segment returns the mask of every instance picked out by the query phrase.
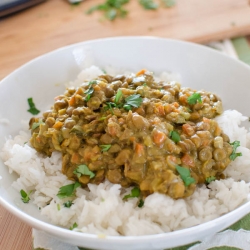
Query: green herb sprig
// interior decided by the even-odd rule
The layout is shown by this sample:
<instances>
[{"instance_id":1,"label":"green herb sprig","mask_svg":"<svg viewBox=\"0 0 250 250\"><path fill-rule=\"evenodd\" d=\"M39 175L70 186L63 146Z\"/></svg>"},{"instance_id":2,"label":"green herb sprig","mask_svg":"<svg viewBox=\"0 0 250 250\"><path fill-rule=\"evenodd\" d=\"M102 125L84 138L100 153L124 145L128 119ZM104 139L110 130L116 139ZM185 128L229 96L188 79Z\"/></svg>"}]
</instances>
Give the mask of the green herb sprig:
<instances>
[{"instance_id":1,"label":"green herb sprig","mask_svg":"<svg viewBox=\"0 0 250 250\"><path fill-rule=\"evenodd\" d=\"M124 196L123 199L124 200L126 200L130 198L135 198L140 196L140 192L141 193L139 188L138 187L134 187L131 191L131 193L129 194Z\"/></svg>"},{"instance_id":2,"label":"green herb sprig","mask_svg":"<svg viewBox=\"0 0 250 250\"><path fill-rule=\"evenodd\" d=\"M240 141L235 141L232 143L229 144L233 146L233 151L230 156L230 158L229 156L230 160L234 161L237 157L242 156L242 153L240 152L236 153L237 148L240 146Z\"/></svg>"},{"instance_id":3,"label":"green herb sprig","mask_svg":"<svg viewBox=\"0 0 250 250\"><path fill-rule=\"evenodd\" d=\"M190 170L186 168L180 166L176 166L176 169L179 174L185 185L185 186L189 186L190 184L195 183L195 180L192 176L191 178L190 171Z\"/></svg>"},{"instance_id":4,"label":"green herb sprig","mask_svg":"<svg viewBox=\"0 0 250 250\"><path fill-rule=\"evenodd\" d=\"M105 17L109 20L112 21L118 17L122 18L126 16L128 12L127 11L127 10L122 7L130 1L128 0L107 0L102 4L101 4L91 7L86 13L86 14L90 14L98 10L103 12Z\"/></svg>"},{"instance_id":5,"label":"green herb sprig","mask_svg":"<svg viewBox=\"0 0 250 250\"><path fill-rule=\"evenodd\" d=\"M26 193L22 188L20 191L21 197L21 201L22 199L23 203L29 203L30 199L29 195L30 197L30 195L33 191L32 190L28 193Z\"/></svg>"},{"instance_id":6,"label":"green herb sprig","mask_svg":"<svg viewBox=\"0 0 250 250\"><path fill-rule=\"evenodd\" d=\"M173 131L170 131L169 135L172 140L176 143L178 143L181 139L179 133L177 131L171 130Z\"/></svg>"},{"instance_id":7,"label":"green herb sprig","mask_svg":"<svg viewBox=\"0 0 250 250\"><path fill-rule=\"evenodd\" d=\"M150 10L154 10L158 9L158 5L155 1L151 0L139 0L140 5L142 5L144 9Z\"/></svg>"},{"instance_id":8,"label":"green herb sprig","mask_svg":"<svg viewBox=\"0 0 250 250\"><path fill-rule=\"evenodd\" d=\"M115 98L114 102L106 102L105 110L110 110L112 114L114 114L113 109L115 107L120 108L124 107L123 108L128 111L132 109L132 107L139 107L141 104L143 100L140 96L140 94L135 94L131 95L126 98L125 98L124 102L122 102L120 101L122 97L122 91L119 89L117 92L116 96L115 94Z\"/></svg>"},{"instance_id":9,"label":"green herb sprig","mask_svg":"<svg viewBox=\"0 0 250 250\"><path fill-rule=\"evenodd\" d=\"M209 184L213 181L217 180L216 179L216 177L215 176L211 176L206 178L206 183Z\"/></svg>"},{"instance_id":10,"label":"green herb sprig","mask_svg":"<svg viewBox=\"0 0 250 250\"><path fill-rule=\"evenodd\" d=\"M197 103L197 102L202 103L201 95L200 94L196 92L197 93L193 93L192 95L187 98L188 104L193 105Z\"/></svg>"},{"instance_id":11,"label":"green herb sprig","mask_svg":"<svg viewBox=\"0 0 250 250\"><path fill-rule=\"evenodd\" d=\"M108 145L100 145L100 147L102 150L100 151L105 152L106 152L111 148L111 144L106 144Z\"/></svg>"},{"instance_id":12,"label":"green herb sprig","mask_svg":"<svg viewBox=\"0 0 250 250\"><path fill-rule=\"evenodd\" d=\"M42 119L38 119L40 120L38 122L34 122L32 125L31 130L34 130L38 127L43 124L45 124Z\"/></svg>"},{"instance_id":13,"label":"green herb sprig","mask_svg":"<svg viewBox=\"0 0 250 250\"><path fill-rule=\"evenodd\" d=\"M92 93L93 95L94 89L91 87L84 92L86 94L85 98L85 102L86 100L88 102L90 100Z\"/></svg>"},{"instance_id":14,"label":"green herb sprig","mask_svg":"<svg viewBox=\"0 0 250 250\"><path fill-rule=\"evenodd\" d=\"M75 183L63 186L60 188L58 194L57 192L57 197L59 197L61 199L68 197L70 197L74 195L76 189L82 185L78 182L75 182Z\"/></svg>"},{"instance_id":15,"label":"green herb sprig","mask_svg":"<svg viewBox=\"0 0 250 250\"><path fill-rule=\"evenodd\" d=\"M103 3L92 7L86 11L86 14L91 14L96 11L101 11L104 13L104 17L109 20L112 21L116 19L117 18L123 18L127 16L128 12L123 6L130 2L130 0L107 0ZM154 10L158 9L159 5L153 0L138 0L138 2L144 9L149 10ZM175 0L161 0L163 6L168 8L172 7L177 4Z\"/></svg>"},{"instance_id":16,"label":"green herb sprig","mask_svg":"<svg viewBox=\"0 0 250 250\"><path fill-rule=\"evenodd\" d=\"M87 175L91 178L92 178L96 175L91 171L90 171L87 165L83 164L84 165L80 165L72 172L77 175L78 179L79 178L83 175Z\"/></svg>"},{"instance_id":17,"label":"green herb sprig","mask_svg":"<svg viewBox=\"0 0 250 250\"><path fill-rule=\"evenodd\" d=\"M165 7L170 8L176 5L176 0L162 0L163 3Z\"/></svg>"},{"instance_id":18,"label":"green herb sprig","mask_svg":"<svg viewBox=\"0 0 250 250\"><path fill-rule=\"evenodd\" d=\"M131 191L131 193L127 195L126 194L123 198L123 200L126 200L130 198L137 198L141 196L141 192L139 188L138 187L134 187ZM138 203L138 207L140 208L143 207L144 203L143 199L140 199Z\"/></svg>"},{"instance_id":19,"label":"green herb sprig","mask_svg":"<svg viewBox=\"0 0 250 250\"><path fill-rule=\"evenodd\" d=\"M29 107L30 107L27 111L31 113L32 115L36 115L40 113L40 110L37 109L33 101L33 98L29 98L27 99L28 103Z\"/></svg>"},{"instance_id":20,"label":"green herb sprig","mask_svg":"<svg viewBox=\"0 0 250 250\"><path fill-rule=\"evenodd\" d=\"M141 99L140 94L134 94L130 96L129 95L126 99L125 97L125 103L123 107L126 110L131 110L133 106L134 107L138 107L140 106L142 102L142 97Z\"/></svg>"},{"instance_id":21,"label":"green herb sprig","mask_svg":"<svg viewBox=\"0 0 250 250\"><path fill-rule=\"evenodd\" d=\"M68 229L72 230L78 227L78 224L76 222Z\"/></svg>"},{"instance_id":22,"label":"green herb sprig","mask_svg":"<svg viewBox=\"0 0 250 250\"><path fill-rule=\"evenodd\" d=\"M68 201L64 203L63 204L64 207L69 208L73 205L73 202L69 200L70 201Z\"/></svg>"}]
</instances>

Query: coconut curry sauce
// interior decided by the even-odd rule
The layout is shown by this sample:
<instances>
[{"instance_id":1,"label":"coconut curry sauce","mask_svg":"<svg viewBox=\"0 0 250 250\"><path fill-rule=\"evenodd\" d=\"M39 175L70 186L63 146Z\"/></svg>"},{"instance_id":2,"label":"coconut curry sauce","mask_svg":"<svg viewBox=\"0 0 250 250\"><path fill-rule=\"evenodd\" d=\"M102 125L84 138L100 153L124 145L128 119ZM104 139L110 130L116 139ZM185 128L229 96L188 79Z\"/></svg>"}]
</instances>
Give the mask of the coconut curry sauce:
<instances>
[{"instance_id":1,"label":"coconut curry sauce","mask_svg":"<svg viewBox=\"0 0 250 250\"><path fill-rule=\"evenodd\" d=\"M83 187L90 183L100 184L106 178L112 183L118 183L124 187L138 186L144 196L157 192L166 194L176 199L190 196L194 191L197 184L204 183L209 179L218 179L223 178L223 171L231 161L229 157L233 150L228 137L223 133L215 120L211 119L222 112L222 103L216 95L203 91L195 91L188 88L182 88L178 82L172 82L156 81L150 72L143 70L134 75L119 75L115 77L105 74L89 82L85 82L78 88L69 87L64 94L56 97L53 107L44 113L42 118L32 118L29 123L32 134L30 141L35 149L50 156L53 151L61 151L63 159L62 172L71 180L79 181Z\"/></svg>"}]
</instances>

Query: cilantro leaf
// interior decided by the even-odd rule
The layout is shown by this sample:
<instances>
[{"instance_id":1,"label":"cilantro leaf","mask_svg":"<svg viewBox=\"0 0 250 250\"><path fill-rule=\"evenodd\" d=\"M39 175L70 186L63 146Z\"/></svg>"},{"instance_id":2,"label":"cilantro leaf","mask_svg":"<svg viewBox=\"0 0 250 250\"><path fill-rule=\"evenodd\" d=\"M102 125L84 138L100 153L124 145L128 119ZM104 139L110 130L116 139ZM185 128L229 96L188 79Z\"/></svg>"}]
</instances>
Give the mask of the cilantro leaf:
<instances>
[{"instance_id":1,"label":"cilantro leaf","mask_svg":"<svg viewBox=\"0 0 250 250\"><path fill-rule=\"evenodd\" d=\"M173 130L172 132L171 130L169 134L171 139L176 143L177 143L181 140L180 136L178 132Z\"/></svg>"},{"instance_id":2,"label":"cilantro leaf","mask_svg":"<svg viewBox=\"0 0 250 250\"><path fill-rule=\"evenodd\" d=\"M119 101L123 94L122 93L121 89L118 89L118 90L115 96L115 102L116 104L120 102Z\"/></svg>"},{"instance_id":3,"label":"cilantro leaf","mask_svg":"<svg viewBox=\"0 0 250 250\"><path fill-rule=\"evenodd\" d=\"M229 144L233 146L233 151L230 156L230 158L229 156L230 160L234 161L237 157L242 156L242 153L236 153L237 148L240 146L240 141L235 141L232 143Z\"/></svg>"},{"instance_id":4,"label":"cilantro leaf","mask_svg":"<svg viewBox=\"0 0 250 250\"><path fill-rule=\"evenodd\" d=\"M64 198L73 196L76 189L82 185L78 182L75 182L75 183L67 185L61 187L58 192L57 195L60 199L63 199Z\"/></svg>"},{"instance_id":5,"label":"cilantro leaf","mask_svg":"<svg viewBox=\"0 0 250 250\"><path fill-rule=\"evenodd\" d=\"M111 113L114 114L113 110L113 106L114 107L118 106L116 104L111 102L107 102L105 108L104 106L104 110L110 110Z\"/></svg>"},{"instance_id":6,"label":"cilantro leaf","mask_svg":"<svg viewBox=\"0 0 250 250\"><path fill-rule=\"evenodd\" d=\"M70 228L70 230L72 230L78 227L78 224L75 222Z\"/></svg>"},{"instance_id":7,"label":"cilantro leaf","mask_svg":"<svg viewBox=\"0 0 250 250\"><path fill-rule=\"evenodd\" d=\"M140 196L140 189L138 187L134 187L131 191L131 193L127 195L126 194L123 198L123 200L128 200L126 199L138 197Z\"/></svg>"},{"instance_id":8,"label":"cilantro leaf","mask_svg":"<svg viewBox=\"0 0 250 250\"><path fill-rule=\"evenodd\" d=\"M163 2L165 7L169 8L175 6L176 4L176 0L162 0L162 2Z\"/></svg>"},{"instance_id":9,"label":"cilantro leaf","mask_svg":"<svg viewBox=\"0 0 250 250\"><path fill-rule=\"evenodd\" d=\"M79 165L74 171L73 173L77 175L78 178L82 177L80 176L83 175L87 175L91 177L89 178L93 178L95 175L92 171L91 172L87 166L83 164L84 165Z\"/></svg>"},{"instance_id":10,"label":"cilantro leaf","mask_svg":"<svg viewBox=\"0 0 250 250\"><path fill-rule=\"evenodd\" d=\"M40 109L39 111L35 106L34 101L33 103L33 98L29 98L27 99L30 109L28 110L27 111L34 115L38 115L36 114L40 113Z\"/></svg>"},{"instance_id":11,"label":"cilantro leaf","mask_svg":"<svg viewBox=\"0 0 250 250\"><path fill-rule=\"evenodd\" d=\"M132 108L130 107L139 107L141 104L143 100L142 99L140 96L140 94L134 94L130 96L129 95L126 99L125 97L125 103L124 107L123 105L124 109L129 110Z\"/></svg>"},{"instance_id":12,"label":"cilantro leaf","mask_svg":"<svg viewBox=\"0 0 250 250\"><path fill-rule=\"evenodd\" d=\"M108 145L100 145L101 149L102 147L102 152L105 152L109 150L111 146L111 144L106 144Z\"/></svg>"},{"instance_id":13,"label":"cilantro leaf","mask_svg":"<svg viewBox=\"0 0 250 250\"><path fill-rule=\"evenodd\" d=\"M61 207L60 208L60 204L57 204L57 210L60 211Z\"/></svg>"},{"instance_id":14,"label":"cilantro leaf","mask_svg":"<svg viewBox=\"0 0 250 250\"><path fill-rule=\"evenodd\" d=\"M25 203L29 203L30 199L29 195L33 192L31 191L28 193L26 193L22 188L20 191L21 196L21 200Z\"/></svg>"},{"instance_id":15,"label":"cilantro leaf","mask_svg":"<svg viewBox=\"0 0 250 250\"><path fill-rule=\"evenodd\" d=\"M176 169L179 174L185 185L185 186L189 186L190 184L195 183L195 179L191 177L190 172L190 170L186 168L180 166L176 166Z\"/></svg>"},{"instance_id":16,"label":"cilantro leaf","mask_svg":"<svg viewBox=\"0 0 250 250\"><path fill-rule=\"evenodd\" d=\"M150 10L154 10L158 8L158 4L156 3L152 0L140 0L139 2L144 8L145 9Z\"/></svg>"},{"instance_id":17,"label":"cilantro leaf","mask_svg":"<svg viewBox=\"0 0 250 250\"><path fill-rule=\"evenodd\" d=\"M41 120L43 119L39 119L39 121L38 122L34 122L32 125L31 129L34 130L42 124L46 124Z\"/></svg>"},{"instance_id":18,"label":"cilantro leaf","mask_svg":"<svg viewBox=\"0 0 250 250\"><path fill-rule=\"evenodd\" d=\"M94 89L91 87L84 92L86 94L85 99L85 101L89 101L91 97L92 93L93 95Z\"/></svg>"},{"instance_id":19,"label":"cilantro leaf","mask_svg":"<svg viewBox=\"0 0 250 250\"><path fill-rule=\"evenodd\" d=\"M73 205L72 201L68 200L70 201L68 201L64 203L63 202L64 207L69 208Z\"/></svg>"},{"instance_id":20,"label":"cilantro leaf","mask_svg":"<svg viewBox=\"0 0 250 250\"><path fill-rule=\"evenodd\" d=\"M216 177L215 176L211 176L206 178L206 183L210 184L211 182L216 180Z\"/></svg>"},{"instance_id":21,"label":"cilantro leaf","mask_svg":"<svg viewBox=\"0 0 250 250\"><path fill-rule=\"evenodd\" d=\"M90 81L89 81L88 85L90 86L94 84L97 84L97 80L92 80Z\"/></svg>"},{"instance_id":22,"label":"cilantro leaf","mask_svg":"<svg viewBox=\"0 0 250 250\"><path fill-rule=\"evenodd\" d=\"M124 18L127 14L127 10L126 10L122 7L130 1L128 0L107 0L102 4L101 4L91 7L86 13L86 14L90 14L94 12L95 11L102 11L104 12L104 16L109 20L112 21L118 17Z\"/></svg>"},{"instance_id":23,"label":"cilantro leaf","mask_svg":"<svg viewBox=\"0 0 250 250\"><path fill-rule=\"evenodd\" d=\"M143 207L144 203L145 202L141 199L140 198L138 206L139 208Z\"/></svg>"},{"instance_id":24,"label":"cilantro leaf","mask_svg":"<svg viewBox=\"0 0 250 250\"><path fill-rule=\"evenodd\" d=\"M188 104L189 104L193 105L197 103L197 102L202 103L201 95L198 93L193 93L192 95L187 98L188 102Z\"/></svg>"}]
</instances>

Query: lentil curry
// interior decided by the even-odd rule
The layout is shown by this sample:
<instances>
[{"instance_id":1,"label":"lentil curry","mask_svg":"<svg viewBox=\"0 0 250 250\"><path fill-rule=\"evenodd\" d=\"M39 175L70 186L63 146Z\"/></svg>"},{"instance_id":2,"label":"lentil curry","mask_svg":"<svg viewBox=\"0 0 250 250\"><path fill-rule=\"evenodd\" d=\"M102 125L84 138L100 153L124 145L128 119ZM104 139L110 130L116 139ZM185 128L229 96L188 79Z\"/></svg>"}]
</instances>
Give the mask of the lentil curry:
<instances>
[{"instance_id":1,"label":"lentil curry","mask_svg":"<svg viewBox=\"0 0 250 250\"><path fill-rule=\"evenodd\" d=\"M205 183L211 180L223 178L223 171L230 162L230 156L233 150L227 135L223 133L217 123L213 118L222 113L222 103L216 95L205 91L197 91L187 88L182 88L179 83L159 81L155 80L152 73L142 69L138 74L112 76L104 74L91 81L82 83L80 87L75 88L69 87L63 95L57 96L51 109L43 113L43 118L32 118L29 123L32 134L30 142L36 150L49 156L55 151L61 151L63 160L62 165L62 171L69 179L80 182L83 187L90 183L100 184L106 178L112 183L117 183L124 187L137 186L145 197L154 192L164 193L175 199L187 197L193 193L197 184Z\"/></svg>"}]
</instances>

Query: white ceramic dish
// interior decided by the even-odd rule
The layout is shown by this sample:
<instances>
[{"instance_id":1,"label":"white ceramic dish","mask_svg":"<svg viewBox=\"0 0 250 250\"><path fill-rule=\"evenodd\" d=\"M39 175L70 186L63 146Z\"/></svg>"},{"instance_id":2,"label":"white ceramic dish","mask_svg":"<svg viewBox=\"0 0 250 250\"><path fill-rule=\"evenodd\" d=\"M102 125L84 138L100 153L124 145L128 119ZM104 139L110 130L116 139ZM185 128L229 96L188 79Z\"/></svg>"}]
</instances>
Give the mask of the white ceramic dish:
<instances>
[{"instance_id":1,"label":"white ceramic dish","mask_svg":"<svg viewBox=\"0 0 250 250\"><path fill-rule=\"evenodd\" d=\"M18 69L0 82L0 117L9 119L10 125L0 123L0 148L2 148L5 136L17 134L21 127L20 120L29 120L30 115L27 111L27 97L33 97L38 107L46 109L53 101L53 97L61 93L64 89L63 83L69 80L74 80L83 65L88 63L89 57L93 58L95 64L101 67L108 65L135 71L145 68L155 72L171 71L180 73L183 80L181 85L199 89L205 89L216 93L222 98L225 109L231 108L236 109L248 117L250 112L250 96L248 91L250 84L250 68L242 63L204 46L179 41L148 37L118 37L84 42L59 49L35 59ZM135 237L114 237L99 238L95 235L78 233L52 225L39 215L38 210L32 204L18 206L19 194L9 187L16 176L9 174L6 166L0 160L0 175L2 179L0 183L0 203L12 213L33 227L44 231L66 242L76 245L95 249L120 250L126 249L147 250L169 248L194 242L223 229L234 223L250 211L250 201L237 209L219 218L203 224L190 228L164 234Z\"/></svg>"}]
</instances>

